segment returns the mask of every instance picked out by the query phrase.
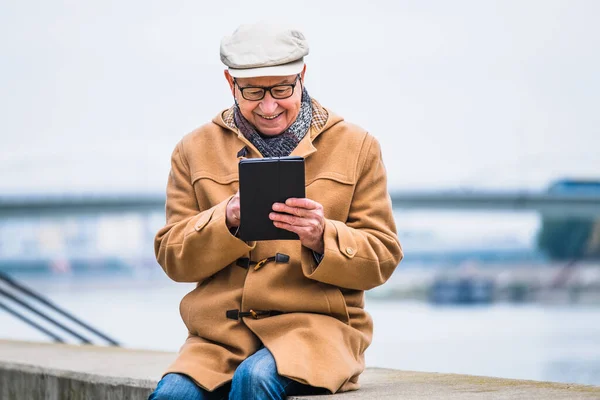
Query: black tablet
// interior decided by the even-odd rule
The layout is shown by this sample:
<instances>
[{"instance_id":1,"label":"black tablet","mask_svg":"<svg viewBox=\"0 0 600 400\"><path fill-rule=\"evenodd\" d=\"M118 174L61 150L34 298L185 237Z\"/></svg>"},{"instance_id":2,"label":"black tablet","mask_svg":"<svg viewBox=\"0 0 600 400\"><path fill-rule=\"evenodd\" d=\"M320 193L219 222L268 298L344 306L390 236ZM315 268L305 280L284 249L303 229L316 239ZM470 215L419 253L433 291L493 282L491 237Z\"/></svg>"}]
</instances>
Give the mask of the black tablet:
<instances>
[{"instance_id":1,"label":"black tablet","mask_svg":"<svg viewBox=\"0 0 600 400\"><path fill-rule=\"evenodd\" d=\"M247 241L272 240L295 240L299 239L298 235L292 232L275 227L269 218L269 214L272 210L272 205L276 202L284 203L288 198L305 198L305 181L304 158L296 156L283 157L256 158L242 159L239 163L240 219L240 226L238 234L241 239Z\"/></svg>"}]
</instances>

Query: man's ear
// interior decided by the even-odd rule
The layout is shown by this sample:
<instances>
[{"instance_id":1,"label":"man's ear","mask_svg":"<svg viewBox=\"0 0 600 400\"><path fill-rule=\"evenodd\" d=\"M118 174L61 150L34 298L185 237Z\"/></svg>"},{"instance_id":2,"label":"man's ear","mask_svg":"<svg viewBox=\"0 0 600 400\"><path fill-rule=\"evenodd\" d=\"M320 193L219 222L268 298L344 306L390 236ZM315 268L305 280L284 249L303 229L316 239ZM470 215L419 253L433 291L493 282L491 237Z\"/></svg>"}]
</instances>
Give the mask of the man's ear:
<instances>
[{"instance_id":1,"label":"man's ear","mask_svg":"<svg viewBox=\"0 0 600 400\"><path fill-rule=\"evenodd\" d=\"M224 71L224 75L230 87L231 92L234 98L235 98L235 86L233 78L230 74L226 68Z\"/></svg>"},{"instance_id":2,"label":"man's ear","mask_svg":"<svg viewBox=\"0 0 600 400\"><path fill-rule=\"evenodd\" d=\"M304 86L305 78L306 64L304 64L303 68L300 74L301 76L302 83Z\"/></svg>"}]
</instances>

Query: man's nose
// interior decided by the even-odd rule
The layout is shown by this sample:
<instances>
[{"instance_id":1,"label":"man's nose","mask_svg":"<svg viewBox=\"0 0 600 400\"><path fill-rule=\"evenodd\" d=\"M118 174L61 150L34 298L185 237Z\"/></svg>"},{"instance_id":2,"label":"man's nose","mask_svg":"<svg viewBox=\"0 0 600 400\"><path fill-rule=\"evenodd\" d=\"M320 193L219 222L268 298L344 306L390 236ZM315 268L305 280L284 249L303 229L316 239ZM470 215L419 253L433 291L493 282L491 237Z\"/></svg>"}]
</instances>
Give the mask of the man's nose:
<instances>
[{"instance_id":1,"label":"man's nose","mask_svg":"<svg viewBox=\"0 0 600 400\"><path fill-rule=\"evenodd\" d=\"M277 100L273 98L267 90L267 93L265 93L265 97L261 100L260 104L260 108L262 113L267 116L270 116L275 113L276 110L278 106Z\"/></svg>"}]
</instances>

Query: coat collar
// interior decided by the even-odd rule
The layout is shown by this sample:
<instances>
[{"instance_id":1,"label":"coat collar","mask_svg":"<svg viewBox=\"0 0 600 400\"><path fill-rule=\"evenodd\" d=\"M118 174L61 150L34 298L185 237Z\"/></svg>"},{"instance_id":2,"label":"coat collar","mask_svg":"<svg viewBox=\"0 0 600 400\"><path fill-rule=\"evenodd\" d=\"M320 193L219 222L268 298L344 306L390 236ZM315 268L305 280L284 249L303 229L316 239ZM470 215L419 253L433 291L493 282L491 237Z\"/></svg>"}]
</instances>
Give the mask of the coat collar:
<instances>
[{"instance_id":1,"label":"coat collar","mask_svg":"<svg viewBox=\"0 0 600 400\"><path fill-rule=\"evenodd\" d=\"M313 107L317 110L318 120L311 124L308 134L301 140L296 148L292 151L291 156L300 156L305 158L317 151L312 142L324 131L343 120L343 118L337 115L330 110L320 105L316 100L312 99ZM213 118L212 122L225 129L227 134L235 134L240 141L253 152L259 155L260 153L256 148L237 128L233 122L232 114L234 109L230 108L221 112ZM315 113L313 110L313 120L315 117Z\"/></svg>"}]
</instances>

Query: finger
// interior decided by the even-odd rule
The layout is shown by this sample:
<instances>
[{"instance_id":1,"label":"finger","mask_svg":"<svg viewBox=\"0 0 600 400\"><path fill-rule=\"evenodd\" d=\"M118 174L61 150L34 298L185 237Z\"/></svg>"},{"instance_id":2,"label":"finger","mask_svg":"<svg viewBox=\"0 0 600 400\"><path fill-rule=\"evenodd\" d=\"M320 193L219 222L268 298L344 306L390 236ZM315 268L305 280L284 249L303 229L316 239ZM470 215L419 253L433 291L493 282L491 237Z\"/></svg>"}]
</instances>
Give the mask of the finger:
<instances>
[{"instance_id":1,"label":"finger","mask_svg":"<svg viewBox=\"0 0 600 400\"><path fill-rule=\"evenodd\" d=\"M291 225L289 224L277 221L273 221L274 225L278 228L293 232L297 234L302 238L304 235L306 228L304 227Z\"/></svg>"},{"instance_id":2,"label":"finger","mask_svg":"<svg viewBox=\"0 0 600 400\"><path fill-rule=\"evenodd\" d=\"M290 214L301 217L305 217L309 215L312 211L313 210L307 210L302 208L292 207L282 203L275 203L273 206L273 210L281 213L285 213Z\"/></svg>"},{"instance_id":3,"label":"finger","mask_svg":"<svg viewBox=\"0 0 600 400\"><path fill-rule=\"evenodd\" d=\"M274 221L274 225L278 228L286 230L297 234L302 244L307 247L314 248L309 245L313 242L314 237L309 230L305 227L294 226L284 223Z\"/></svg>"},{"instance_id":4,"label":"finger","mask_svg":"<svg viewBox=\"0 0 600 400\"><path fill-rule=\"evenodd\" d=\"M300 208L310 210L318 209L322 207L320 203L317 202L307 198L288 198L285 203L287 206Z\"/></svg>"},{"instance_id":5,"label":"finger","mask_svg":"<svg viewBox=\"0 0 600 400\"><path fill-rule=\"evenodd\" d=\"M269 218L274 221L281 222L291 225L296 226L310 226L310 220L305 218L293 216L293 215L277 213L270 213Z\"/></svg>"}]
</instances>

